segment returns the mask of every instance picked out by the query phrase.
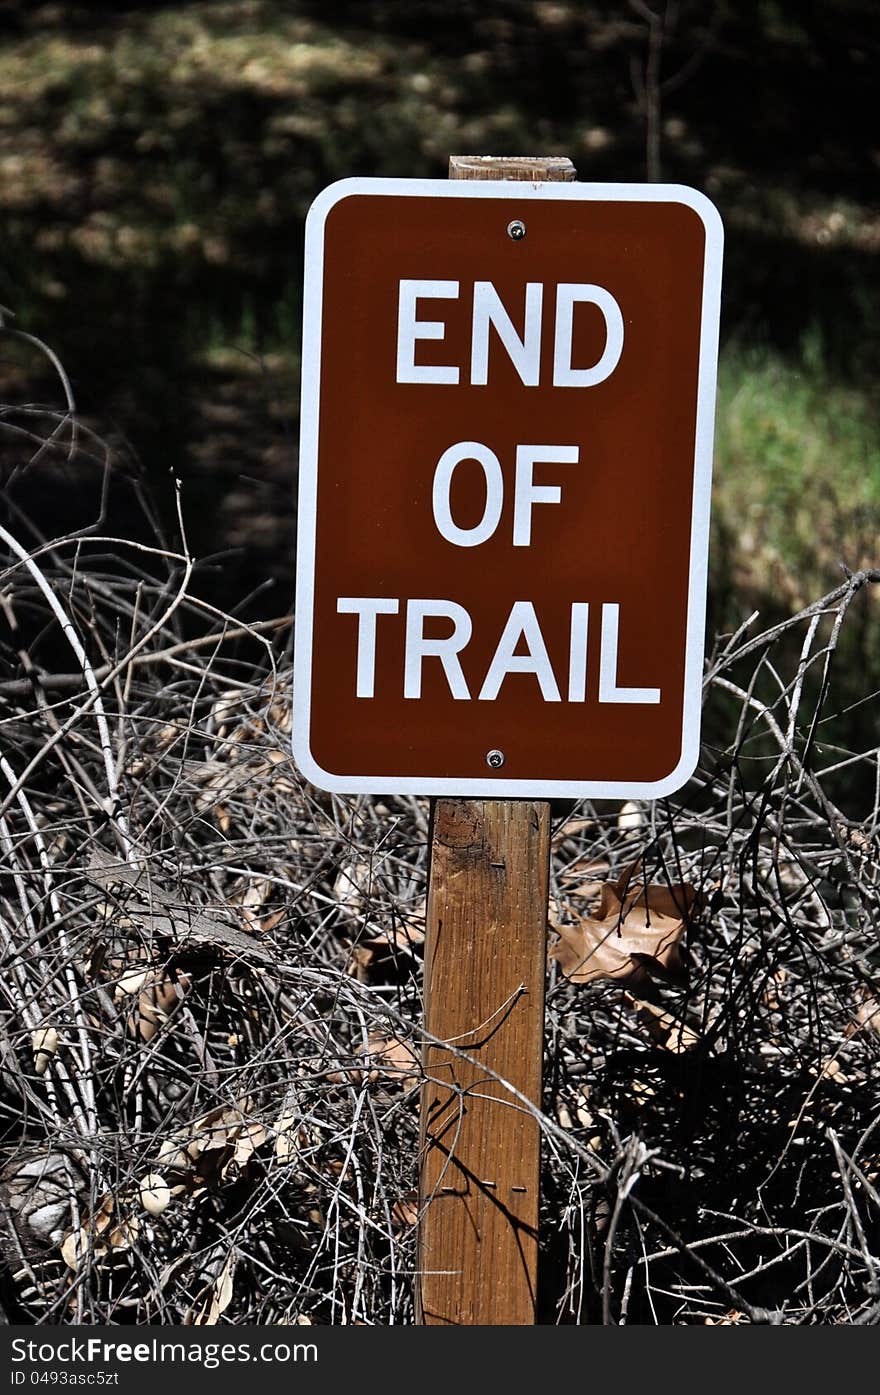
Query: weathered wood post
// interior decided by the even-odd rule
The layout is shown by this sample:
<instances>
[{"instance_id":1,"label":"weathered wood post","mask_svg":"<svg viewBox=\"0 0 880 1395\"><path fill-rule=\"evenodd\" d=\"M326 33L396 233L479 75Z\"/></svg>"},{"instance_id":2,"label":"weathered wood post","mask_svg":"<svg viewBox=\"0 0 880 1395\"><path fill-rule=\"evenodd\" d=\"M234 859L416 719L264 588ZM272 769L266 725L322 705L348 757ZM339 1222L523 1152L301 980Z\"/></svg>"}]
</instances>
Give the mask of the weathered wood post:
<instances>
[{"instance_id":1,"label":"weathered wood post","mask_svg":"<svg viewBox=\"0 0 880 1395\"><path fill-rule=\"evenodd\" d=\"M494 1077L498 1075L538 1105L541 1097L550 833L550 811L547 802L438 799L433 810L425 956L425 1027L430 1036L448 1041L471 1058L467 1061L429 1043L424 1050L425 1083L422 1098L421 1220L419 1250L418 1314L423 1324L526 1325L536 1321L540 1139L537 1123ZM576 171L568 159L499 159L488 157L451 157L451 179L574 180Z\"/></svg>"}]
</instances>

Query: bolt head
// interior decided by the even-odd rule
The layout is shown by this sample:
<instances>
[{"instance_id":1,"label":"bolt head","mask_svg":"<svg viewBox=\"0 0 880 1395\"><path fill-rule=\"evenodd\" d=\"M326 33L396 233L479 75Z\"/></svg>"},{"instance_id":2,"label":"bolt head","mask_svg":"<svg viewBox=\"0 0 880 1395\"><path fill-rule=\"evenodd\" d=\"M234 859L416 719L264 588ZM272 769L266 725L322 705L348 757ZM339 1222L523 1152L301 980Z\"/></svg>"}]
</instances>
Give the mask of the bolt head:
<instances>
[{"instance_id":1,"label":"bolt head","mask_svg":"<svg viewBox=\"0 0 880 1395\"><path fill-rule=\"evenodd\" d=\"M526 225L520 219L515 219L508 224L507 231L508 235L511 239L516 241L521 240L526 236Z\"/></svg>"},{"instance_id":2,"label":"bolt head","mask_svg":"<svg viewBox=\"0 0 880 1395\"><path fill-rule=\"evenodd\" d=\"M486 761L490 768L497 769L504 765L505 757L503 751L494 748L486 754Z\"/></svg>"}]
</instances>

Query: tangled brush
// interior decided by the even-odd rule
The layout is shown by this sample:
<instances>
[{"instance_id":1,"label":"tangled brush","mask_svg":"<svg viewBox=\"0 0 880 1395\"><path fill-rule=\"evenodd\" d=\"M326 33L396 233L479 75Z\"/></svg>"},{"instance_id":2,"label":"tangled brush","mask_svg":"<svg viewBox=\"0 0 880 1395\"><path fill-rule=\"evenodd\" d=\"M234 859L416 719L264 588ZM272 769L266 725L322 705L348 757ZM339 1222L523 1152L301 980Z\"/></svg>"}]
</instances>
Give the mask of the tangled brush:
<instances>
[{"instance_id":1,"label":"tangled brush","mask_svg":"<svg viewBox=\"0 0 880 1395\"><path fill-rule=\"evenodd\" d=\"M165 541L135 472L76 418L71 396L64 411L10 406L0 416L6 478L0 606L5 617L0 684L0 1090L3 1304L10 1319L43 1323L409 1323L416 1255L421 986L429 812L425 799L328 796L305 783L290 758L288 618L240 619L201 600L177 490L175 544ZM706 664L706 742L697 775L677 797L650 804L585 803L556 810L551 887L543 1138L542 1321L662 1323L876 1323L880 1318L880 986L878 982L880 767L874 744L849 749L834 684L851 614L871 604L880 572L858 572L804 611L761 631L755 615L717 643ZM49 539L18 502L18 485L73 480L97 501L88 523ZM114 491L140 503L137 522L118 536L105 523Z\"/></svg>"}]
</instances>

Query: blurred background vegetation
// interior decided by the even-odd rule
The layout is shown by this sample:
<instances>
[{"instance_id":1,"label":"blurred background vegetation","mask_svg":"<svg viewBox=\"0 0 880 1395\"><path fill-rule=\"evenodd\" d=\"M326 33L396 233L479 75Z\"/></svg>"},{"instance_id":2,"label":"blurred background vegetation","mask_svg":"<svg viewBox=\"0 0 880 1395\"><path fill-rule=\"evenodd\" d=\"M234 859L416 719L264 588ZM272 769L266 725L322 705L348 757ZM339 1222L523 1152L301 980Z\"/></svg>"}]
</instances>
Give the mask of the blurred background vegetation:
<instances>
[{"instance_id":1,"label":"blurred background vegetation","mask_svg":"<svg viewBox=\"0 0 880 1395\"><path fill-rule=\"evenodd\" d=\"M141 4L5 3L0 0L0 300L16 313L15 325L50 341L69 371L80 409L162 488L170 469L183 476L194 551L204 559L204 583L223 602L272 581L258 608L280 613L290 597L303 217L318 189L345 175L444 176L449 153L569 154L583 180L665 179L703 188L720 208L727 232L711 618L714 628L736 626L753 606L787 612L837 584L841 563L876 562L880 464L877 436L880 353L875 269L880 240L877 62L880 37L874 0L388 0L227 0ZM5 343L0 352L0 399L17 403L58 394L35 353ZM58 468L51 493L40 473L40 522L72 528L85 504L84 485ZM880 670L874 607L865 606L863 627L852 625L861 679ZM4 508L32 510L27 477L8 483Z\"/></svg>"}]
</instances>

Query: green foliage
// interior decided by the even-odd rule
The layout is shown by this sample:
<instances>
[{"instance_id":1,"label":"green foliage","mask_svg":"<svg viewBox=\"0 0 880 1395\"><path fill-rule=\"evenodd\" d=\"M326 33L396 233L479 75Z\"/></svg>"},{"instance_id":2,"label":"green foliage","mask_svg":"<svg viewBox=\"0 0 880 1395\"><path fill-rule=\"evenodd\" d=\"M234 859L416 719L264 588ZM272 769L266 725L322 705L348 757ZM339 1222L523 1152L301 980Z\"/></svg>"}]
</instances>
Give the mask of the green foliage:
<instances>
[{"instance_id":1,"label":"green foliage","mask_svg":"<svg viewBox=\"0 0 880 1395\"><path fill-rule=\"evenodd\" d=\"M722 359L716 432L716 499L722 525L737 531L742 580L754 590L773 582L774 565L781 562L799 597L830 587L839 580L841 560L854 569L875 560L880 499L880 436L877 404L867 390L834 380L826 366L819 332L815 329L805 341L799 360L790 361L768 347L730 346Z\"/></svg>"}]
</instances>

